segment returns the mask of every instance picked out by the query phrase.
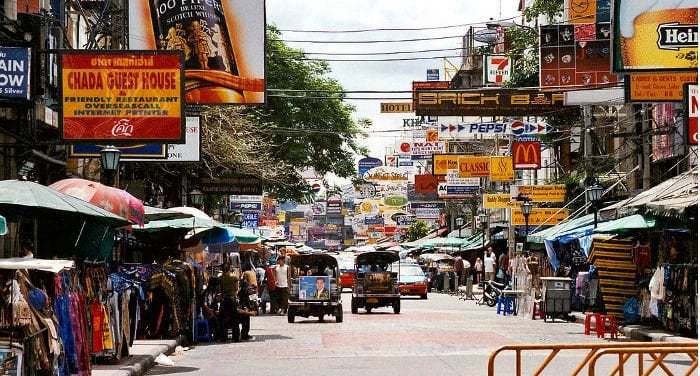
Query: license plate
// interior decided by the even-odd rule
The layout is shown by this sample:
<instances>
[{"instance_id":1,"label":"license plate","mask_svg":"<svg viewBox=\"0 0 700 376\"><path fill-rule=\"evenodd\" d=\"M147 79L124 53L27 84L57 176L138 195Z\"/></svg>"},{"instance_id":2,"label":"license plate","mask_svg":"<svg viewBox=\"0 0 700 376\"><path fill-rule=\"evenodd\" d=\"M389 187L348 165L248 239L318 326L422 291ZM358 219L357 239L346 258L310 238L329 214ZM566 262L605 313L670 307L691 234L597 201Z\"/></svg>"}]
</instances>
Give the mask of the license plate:
<instances>
[{"instance_id":1,"label":"license plate","mask_svg":"<svg viewBox=\"0 0 700 376\"><path fill-rule=\"evenodd\" d=\"M406 293L410 292L410 289L408 288L401 288L400 291L402 293Z\"/></svg>"},{"instance_id":2,"label":"license plate","mask_svg":"<svg viewBox=\"0 0 700 376\"><path fill-rule=\"evenodd\" d=\"M374 303L374 304L378 303L379 300L376 298L367 298L366 302L369 303Z\"/></svg>"}]
</instances>

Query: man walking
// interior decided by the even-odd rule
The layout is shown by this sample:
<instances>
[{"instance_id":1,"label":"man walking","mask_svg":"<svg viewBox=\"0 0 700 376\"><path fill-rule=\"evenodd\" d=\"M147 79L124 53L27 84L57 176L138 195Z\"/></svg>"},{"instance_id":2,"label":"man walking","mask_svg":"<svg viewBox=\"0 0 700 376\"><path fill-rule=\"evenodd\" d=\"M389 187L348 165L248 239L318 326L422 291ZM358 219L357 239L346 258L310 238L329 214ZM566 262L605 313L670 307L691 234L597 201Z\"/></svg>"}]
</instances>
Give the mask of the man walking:
<instances>
[{"instance_id":1,"label":"man walking","mask_svg":"<svg viewBox=\"0 0 700 376\"><path fill-rule=\"evenodd\" d=\"M288 291L288 267L285 263L285 256L279 256L277 260L277 265L275 268L275 281L276 283L275 288L277 299L277 306L280 310L280 314L283 315L287 312L289 289Z\"/></svg>"},{"instance_id":2,"label":"man walking","mask_svg":"<svg viewBox=\"0 0 700 376\"><path fill-rule=\"evenodd\" d=\"M484 262L484 269L487 281L493 281L495 276L496 259L492 252L490 254L488 251L485 259Z\"/></svg>"}]
</instances>

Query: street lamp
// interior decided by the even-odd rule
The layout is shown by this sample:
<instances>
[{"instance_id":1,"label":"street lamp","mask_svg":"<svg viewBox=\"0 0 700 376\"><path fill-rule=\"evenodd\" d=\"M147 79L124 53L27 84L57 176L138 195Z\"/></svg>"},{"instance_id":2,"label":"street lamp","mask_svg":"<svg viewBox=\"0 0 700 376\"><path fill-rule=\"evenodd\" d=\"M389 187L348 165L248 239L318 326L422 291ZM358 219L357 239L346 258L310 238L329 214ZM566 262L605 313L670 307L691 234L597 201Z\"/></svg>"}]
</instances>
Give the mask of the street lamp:
<instances>
[{"instance_id":1,"label":"street lamp","mask_svg":"<svg viewBox=\"0 0 700 376\"><path fill-rule=\"evenodd\" d=\"M479 214L479 218L480 224L482 228L482 251L483 249L486 255L485 244L486 232L488 228L488 217L485 211L483 211ZM484 281L485 279L485 268L481 268L483 269L483 273L482 277Z\"/></svg>"},{"instance_id":2,"label":"street lamp","mask_svg":"<svg viewBox=\"0 0 700 376\"><path fill-rule=\"evenodd\" d=\"M461 235L462 227L464 223L464 219L462 217L458 217L455 222L458 227L459 231L459 238L463 237Z\"/></svg>"},{"instance_id":3,"label":"street lamp","mask_svg":"<svg viewBox=\"0 0 700 376\"><path fill-rule=\"evenodd\" d=\"M588 202L590 202L593 207L594 211L594 228L598 227L597 226L598 206L599 201L602 197L604 189L599 184L595 183L586 189L586 195Z\"/></svg>"},{"instance_id":4,"label":"street lamp","mask_svg":"<svg viewBox=\"0 0 700 376\"><path fill-rule=\"evenodd\" d=\"M525 221L525 239L523 245L523 251L527 251L527 237L529 233L529 217L531 213L532 209L532 204L528 199L521 204L521 210L523 214Z\"/></svg>"},{"instance_id":5,"label":"street lamp","mask_svg":"<svg viewBox=\"0 0 700 376\"><path fill-rule=\"evenodd\" d=\"M100 153L102 170L110 175L109 183L110 187L114 185L114 179L112 175L116 175L118 168L120 157L121 151L115 147L110 145L111 146L107 146L100 151Z\"/></svg>"},{"instance_id":6,"label":"street lamp","mask_svg":"<svg viewBox=\"0 0 700 376\"><path fill-rule=\"evenodd\" d=\"M193 189L189 194L190 201L193 206L195 207L199 207L203 204L204 194L199 190L197 189Z\"/></svg>"}]
</instances>

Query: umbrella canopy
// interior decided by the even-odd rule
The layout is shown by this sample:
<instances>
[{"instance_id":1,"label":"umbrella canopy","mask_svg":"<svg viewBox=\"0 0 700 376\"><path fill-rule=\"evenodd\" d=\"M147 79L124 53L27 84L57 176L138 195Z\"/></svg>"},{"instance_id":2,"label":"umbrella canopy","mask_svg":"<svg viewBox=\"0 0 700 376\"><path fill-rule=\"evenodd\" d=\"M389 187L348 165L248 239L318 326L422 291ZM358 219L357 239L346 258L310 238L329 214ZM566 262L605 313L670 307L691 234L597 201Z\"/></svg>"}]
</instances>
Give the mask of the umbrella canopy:
<instances>
[{"instance_id":1,"label":"umbrella canopy","mask_svg":"<svg viewBox=\"0 0 700 376\"><path fill-rule=\"evenodd\" d=\"M7 233L7 224L6 219L2 216L0 216L0 236L8 234Z\"/></svg>"},{"instance_id":2,"label":"umbrella canopy","mask_svg":"<svg viewBox=\"0 0 700 376\"><path fill-rule=\"evenodd\" d=\"M190 218L194 216L192 214L184 213L176 211L169 209L165 209L148 206L144 206L144 217L147 222L153 221L166 220L179 219Z\"/></svg>"},{"instance_id":3,"label":"umbrella canopy","mask_svg":"<svg viewBox=\"0 0 700 376\"><path fill-rule=\"evenodd\" d=\"M254 244L260 242L260 237L253 232L248 230L234 227L226 226L227 227L222 227L208 233L202 238L202 242L206 244L226 244L234 242L238 242L240 244Z\"/></svg>"},{"instance_id":4,"label":"umbrella canopy","mask_svg":"<svg viewBox=\"0 0 700 376\"><path fill-rule=\"evenodd\" d=\"M130 221L143 226L144 220L144 207L142 202L127 192L119 189L107 186L97 182L81 179L72 178L70 179L63 179L49 186L58 191L91 203Z\"/></svg>"},{"instance_id":5,"label":"umbrella canopy","mask_svg":"<svg viewBox=\"0 0 700 376\"><path fill-rule=\"evenodd\" d=\"M188 214L194 217L199 218L212 220L212 218L208 215L202 211L196 208L192 207L175 207L167 209L169 210L185 214Z\"/></svg>"},{"instance_id":6,"label":"umbrella canopy","mask_svg":"<svg viewBox=\"0 0 700 376\"><path fill-rule=\"evenodd\" d=\"M27 181L6 180L0 182L0 211L12 212L23 215L38 214L49 212L59 212L77 216L83 219L87 218L116 227L128 225L130 223L125 219L90 203L39 184Z\"/></svg>"},{"instance_id":7,"label":"umbrella canopy","mask_svg":"<svg viewBox=\"0 0 700 376\"><path fill-rule=\"evenodd\" d=\"M655 225L655 220L651 219L645 219L642 215L636 214L600 224L592 231L596 233L615 233L643 229L653 228Z\"/></svg>"},{"instance_id":8,"label":"umbrella canopy","mask_svg":"<svg viewBox=\"0 0 700 376\"><path fill-rule=\"evenodd\" d=\"M188 229L192 230L218 228L224 228L224 225L214 220L198 217L192 217L186 218L164 220L157 220L148 222L142 227L133 229L136 232L150 232L159 231L165 229Z\"/></svg>"}]
</instances>

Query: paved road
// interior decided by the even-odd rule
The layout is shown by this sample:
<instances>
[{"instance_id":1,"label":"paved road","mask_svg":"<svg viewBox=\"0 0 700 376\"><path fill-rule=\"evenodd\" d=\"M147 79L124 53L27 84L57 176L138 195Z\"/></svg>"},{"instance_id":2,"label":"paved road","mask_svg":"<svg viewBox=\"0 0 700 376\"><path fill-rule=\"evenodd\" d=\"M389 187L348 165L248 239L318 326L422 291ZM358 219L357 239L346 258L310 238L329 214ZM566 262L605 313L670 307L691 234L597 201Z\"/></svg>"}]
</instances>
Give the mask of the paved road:
<instances>
[{"instance_id":1,"label":"paved road","mask_svg":"<svg viewBox=\"0 0 700 376\"><path fill-rule=\"evenodd\" d=\"M288 324L285 316L265 316L253 318L251 333L256 337L255 342L203 345L171 358L177 363L175 367L156 367L148 374L219 375L354 375L429 375L452 374L486 375L488 355L501 345L523 343L566 343L599 341L593 336L583 336L583 325L563 322L547 323L516 317L498 317L494 308L477 306L473 301L466 302L447 295L431 294L428 300L406 299L402 302L402 312L398 315L392 314L390 308L376 309L371 313L349 314L350 294L344 294L345 322L338 324L333 321L319 323L317 319L298 319L296 324ZM566 354L562 353L545 374L561 376L582 358L582 354ZM513 357L505 357L497 365L497 375L513 375ZM530 363L538 358L543 359L546 354L528 356ZM526 366L523 374L532 374L532 368Z\"/></svg>"}]
</instances>

